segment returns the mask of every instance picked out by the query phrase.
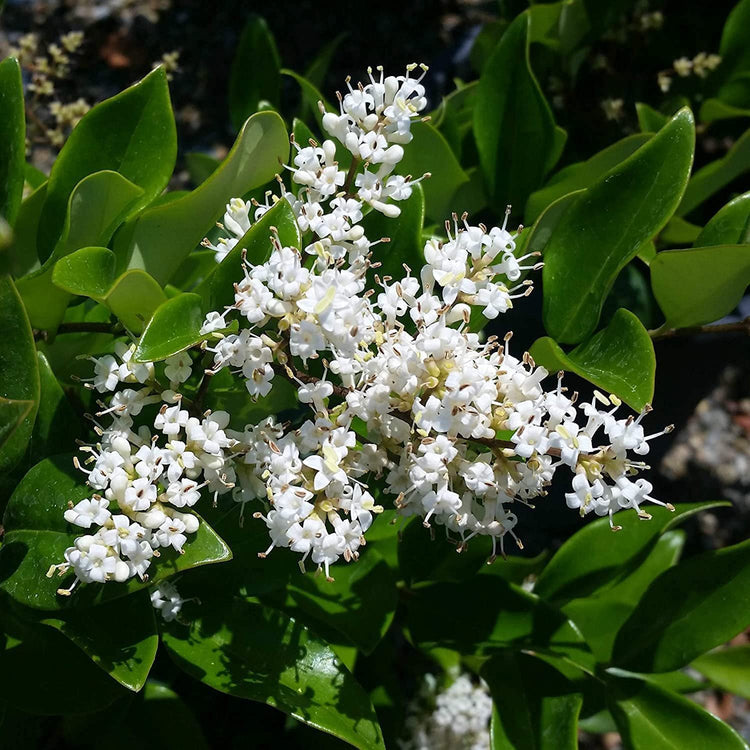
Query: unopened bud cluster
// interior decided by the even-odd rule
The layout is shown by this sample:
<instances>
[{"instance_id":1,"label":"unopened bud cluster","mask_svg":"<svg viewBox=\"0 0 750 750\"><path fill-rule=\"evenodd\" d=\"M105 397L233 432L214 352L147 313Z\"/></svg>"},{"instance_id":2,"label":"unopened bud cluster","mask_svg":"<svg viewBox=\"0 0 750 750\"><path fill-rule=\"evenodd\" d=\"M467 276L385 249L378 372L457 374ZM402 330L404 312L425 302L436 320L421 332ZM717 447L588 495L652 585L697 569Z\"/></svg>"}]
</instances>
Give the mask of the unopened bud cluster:
<instances>
[{"instance_id":1,"label":"unopened bud cluster","mask_svg":"<svg viewBox=\"0 0 750 750\"><path fill-rule=\"evenodd\" d=\"M600 394L581 404L563 385L561 374L547 387L548 371L510 348L510 335L483 340L469 325L474 307L493 320L532 290L524 274L541 265L515 246L518 236L505 228L470 224L467 216L453 217L442 237L429 238L424 247L424 266L394 278L377 276L380 237L367 238L361 221L371 209L396 219L416 180L395 171L412 136L411 125L425 107L424 90L411 65L404 76L373 76L340 96L340 112L323 115L323 127L333 140L295 145L290 177L296 192L282 187L280 198L268 194L265 205L233 198L220 225L230 234L211 246L220 261L275 202L288 200L303 239L301 250L283 245L274 233L269 260L258 265L245 261L232 306L208 314L201 331L213 360L209 375L227 369L252 400L270 395L281 379L293 384L304 415L290 426L270 417L257 424L231 425L228 413L206 411L178 393L195 365L188 351L160 363L135 364L127 346L96 361L93 388L114 394L99 414L111 416L112 424L99 427L100 442L88 449L88 482L96 494L66 512L67 520L90 531L67 551L60 570L74 569L77 579L89 582L143 577L162 547L182 550L200 524L190 510L202 495L229 495L268 527L269 545L260 555L288 547L329 574L337 560L356 561L372 521L386 506L444 527L461 547L478 535L490 536L494 552L503 553L507 534L521 547L514 508L544 496L555 472L562 467L573 475L567 505L581 512L611 517L626 507L647 518L640 505L653 501L650 483L637 476L649 447L640 416L619 416L620 400Z\"/></svg>"}]
</instances>

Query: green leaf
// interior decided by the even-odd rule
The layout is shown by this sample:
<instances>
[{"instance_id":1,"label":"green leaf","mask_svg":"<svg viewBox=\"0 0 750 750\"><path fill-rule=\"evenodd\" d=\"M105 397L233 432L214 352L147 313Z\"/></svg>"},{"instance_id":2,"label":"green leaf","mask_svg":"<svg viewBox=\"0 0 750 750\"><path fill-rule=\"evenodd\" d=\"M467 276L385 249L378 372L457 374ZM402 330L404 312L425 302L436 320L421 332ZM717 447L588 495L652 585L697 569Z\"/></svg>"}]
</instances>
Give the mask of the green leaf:
<instances>
[{"instance_id":1,"label":"green leaf","mask_svg":"<svg viewBox=\"0 0 750 750\"><path fill-rule=\"evenodd\" d=\"M133 86L92 108L81 120L72 132L57 158L50 173L46 200L39 228L39 255L42 260L50 254L63 228L69 196L77 184L86 176L102 170L116 171L143 190L143 194L131 210L142 208L161 193L170 178L175 163L177 146L175 126L164 69L159 67Z\"/></svg>"},{"instance_id":2,"label":"green leaf","mask_svg":"<svg viewBox=\"0 0 750 750\"><path fill-rule=\"evenodd\" d=\"M692 662L691 666L710 680L715 685L725 691L745 698L750 700L750 645L744 643L743 645L725 648L702 655Z\"/></svg>"},{"instance_id":3,"label":"green leaf","mask_svg":"<svg viewBox=\"0 0 750 750\"><path fill-rule=\"evenodd\" d=\"M231 552L221 538L199 517L199 529L186 543L183 555L171 549L161 551L161 557L149 568L150 579L147 584L133 578L126 584L108 582L105 586L94 584L78 587L73 596L58 596L56 590L73 582L73 574L61 578L47 578L46 574L51 565L61 562L65 551L82 532L65 521L63 515L70 502L75 503L91 495L91 488L83 483L84 475L73 468L71 454L50 457L35 465L24 477L10 498L3 520L5 531L4 543L0 551L0 588L21 604L35 609L57 610L89 606L100 599L110 600L145 589L151 584L175 574L195 567L231 559Z\"/></svg>"},{"instance_id":4,"label":"green leaf","mask_svg":"<svg viewBox=\"0 0 750 750\"><path fill-rule=\"evenodd\" d=\"M750 109L734 106L716 98L709 98L703 102L699 111L699 118L702 123L711 123L720 120L750 116Z\"/></svg>"},{"instance_id":5,"label":"green leaf","mask_svg":"<svg viewBox=\"0 0 750 750\"><path fill-rule=\"evenodd\" d=\"M197 293L183 293L165 301L157 308L145 329L138 343L134 356L134 361L159 361L199 343L204 336L200 332L204 319L201 307L201 298Z\"/></svg>"},{"instance_id":6,"label":"green leaf","mask_svg":"<svg viewBox=\"0 0 750 750\"><path fill-rule=\"evenodd\" d=\"M494 706L491 728L491 745L494 750L575 750L578 746L577 720L582 704L582 696L575 686L553 667L538 659L522 653L501 652L482 666L481 675L490 689Z\"/></svg>"},{"instance_id":7,"label":"green leaf","mask_svg":"<svg viewBox=\"0 0 750 750\"><path fill-rule=\"evenodd\" d=\"M118 599L84 611L69 612L62 617L45 617L41 622L60 631L91 658L93 662L123 686L135 692L143 688L156 656L159 640L153 608L148 591L143 590L126 599Z\"/></svg>"},{"instance_id":8,"label":"green leaf","mask_svg":"<svg viewBox=\"0 0 750 750\"><path fill-rule=\"evenodd\" d=\"M720 99L734 103L729 95L733 83L737 78L750 71L750 53L747 46L747 30L750 25L750 0L739 0L727 18L723 30L719 50L722 61L718 74L725 81L717 93Z\"/></svg>"},{"instance_id":9,"label":"green leaf","mask_svg":"<svg viewBox=\"0 0 750 750\"><path fill-rule=\"evenodd\" d=\"M273 249L271 240L273 227L277 229L279 241L283 246L300 248L301 238L294 214L288 201L280 200L256 222L250 228L227 255L206 277L195 290L201 296L205 310L218 310L234 302L234 284L243 278L243 252L246 252L247 262L257 265L264 263L270 256Z\"/></svg>"},{"instance_id":10,"label":"green leaf","mask_svg":"<svg viewBox=\"0 0 750 750\"><path fill-rule=\"evenodd\" d=\"M499 216L507 203L521 208L533 190L539 187L546 172L552 167L553 155L556 151L554 118L530 67L528 38L530 18L526 12L517 17L504 33L481 74L476 105L474 109L474 133L490 202Z\"/></svg>"},{"instance_id":11,"label":"green leaf","mask_svg":"<svg viewBox=\"0 0 750 750\"><path fill-rule=\"evenodd\" d=\"M714 160L694 173L688 184L681 202L676 212L678 216L686 216L697 207L714 194L726 186L750 168L750 130L747 130L734 144L727 154L722 158Z\"/></svg>"},{"instance_id":12,"label":"green leaf","mask_svg":"<svg viewBox=\"0 0 750 750\"><path fill-rule=\"evenodd\" d=\"M27 450L37 412L40 394L40 383L36 352L32 331L24 307L10 276L0 276L0 330L2 330L3 344L0 348L0 473L7 474L20 462Z\"/></svg>"},{"instance_id":13,"label":"green leaf","mask_svg":"<svg viewBox=\"0 0 750 750\"><path fill-rule=\"evenodd\" d=\"M214 157L204 153L198 152L188 152L185 156L186 167L189 173L191 180L196 187L206 181L216 170L219 166L221 162Z\"/></svg>"},{"instance_id":14,"label":"green leaf","mask_svg":"<svg viewBox=\"0 0 750 750\"><path fill-rule=\"evenodd\" d=\"M312 83L315 87L319 89L323 88L326 74L336 51L344 39L348 36L348 32L343 31L323 46L307 68L304 73L305 78Z\"/></svg>"},{"instance_id":15,"label":"green leaf","mask_svg":"<svg viewBox=\"0 0 750 750\"><path fill-rule=\"evenodd\" d=\"M750 191L738 196L725 205L706 225L695 240L694 247L701 247L730 244L750 244Z\"/></svg>"},{"instance_id":16,"label":"green leaf","mask_svg":"<svg viewBox=\"0 0 750 750\"><path fill-rule=\"evenodd\" d=\"M174 624L167 627L161 638L175 662L190 675L216 690L238 697L267 703L314 727L338 737L363 750L383 747L383 740L374 710L367 694L338 659L329 646L310 633L304 626L280 612L245 600L237 599L227 604L225 613L213 610L193 619L189 628Z\"/></svg>"},{"instance_id":17,"label":"green leaf","mask_svg":"<svg viewBox=\"0 0 750 750\"><path fill-rule=\"evenodd\" d=\"M579 343L595 330L603 303L619 272L636 254L640 246L655 235L666 223L680 201L692 163L694 128L692 114L686 109L680 111L660 132L631 156L600 178L566 212L555 229L545 251L544 284L544 328L559 343Z\"/></svg>"},{"instance_id":18,"label":"green leaf","mask_svg":"<svg viewBox=\"0 0 750 750\"><path fill-rule=\"evenodd\" d=\"M232 124L235 130L239 130L247 118L259 110L261 102L266 101L275 107L279 105L280 85L280 59L274 38L265 20L259 16L254 14L249 17L243 30L235 53L230 72L228 97Z\"/></svg>"},{"instance_id":19,"label":"green leaf","mask_svg":"<svg viewBox=\"0 0 750 750\"><path fill-rule=\"evenodd\" d=\"M74 295L88 296L94 299L104 298L115 280L116 264L116 257L112 251L105 247L92 246L82 248L60 259L55 265L52 275L52 282L58 287Z\"/></svg>"},{"instance_id":20,"label":"green leaf","mask_svg":"<svg viewBox=\"0 0 750 750\"><path fill-rule=\"evenodd\" d=\"M684 532L672 531L666 533L658 539L647 557L627 576L611 587L584 597L573 599L561 609L580 629L599 662L606 663L610 661L617 632L627 619L652 581L663 571L677 562L684 543Z\"/></svg>"},{"instance_id":21,"label":"green leaf","mask_svg":"<svg viewBox=\"0 0 750 750\"><path fill-rule=\"evenodd\" d=\"M363 218L362 225L368 238L373 242L385 237L390 239L390 243L378 245L373 254L373 259L382 263L377 272L381 277L390 276L395 279L401 279L405 276L404 263L416 273L424 264L422 233L425 213L425 198L421 184L416 184L409 199L398 203L402 213L395 219L390 219L374 209Z\"/></svg>"},{"instance_id":22,"label":"green leaf","mask_svg":"<svg viewBox=\"0 0 750 750\"><path fill-rule=\"evenodd\" d=\"M573 651L580 657L585 657L586 647L578 630L565 616L537 597L512 584L495 577L478 576L459 583L435 583L412 589L408 601L407 624L413 640L424 650L440 647L453 649L465 654L489 654L503 648L531 649L546 653L566 655Z\"/></svg>"},{"instance_id":23,"label":"green leaf","mask_svg":"<svg viewBox=\"0 0 750 750\"><path fill-rule=\"evenodd\" d=\"M282 68L280 72L297 83L300 89L301 95L301 99L300 114L311 113L322 133L322 114L317 103L323 102L326 110L330 112L333 108L315 85L303 76L290 69Z\"/></svg>"},{"instance_id":24,"label":"green leaf","mask_svg":"<svg viewBox=\"0 0 750 750\"><path fill-rule=\"evenodd\" d=\"M666 245L675 245L683 247L694 242L701 232L701 227L697 225L690 223L678 216L673 216L667 223L663 230L660 232L658 237L660 242Z\"/></svg>"},{"instance_id":25,"label":"green leaf","mask_svg":"<svg viewBox=\"0 0 750 750\"><path fill-rule=\"evenodd\" d=\"M630 311L620 308L606 327L567 354L549 337L540 338L531 346L530 353L536 363L545 367L551 372L562 370L574 372L606 391L615 394L638 412L653 399L656 361L652 340L640 320Z\"/></svg>"},{"instance_id":26,"label":"green leaf","mask_svg":"<svg viewBox=\"0 0 750 750\"><path fill-rule=\"evenodd\" d=\"M21 643L5 644L5 649L0 651L0 670L2 674L13 678L0 680L0 698L14 708L34 714L49 715L61 715L85 714L106 708L116 700L128 694L124 689L94 665L89 658L66 637L52 628L36 626ZM0 633L0 648L4 638Z\"/></svg>"},{"instance_id":27,"label":"green leaf","mask_svg":"<svg viewBox=\"0 0 750 750\"><path fill-rule=\"evenodd\" d=\"M72 446L75 439L82 436L82 425L78 416L69 402L46 357L42 352L37 352L40 380L40 394L39 407L33 429L31 440L31 456L34 463L56 452L60 446Z\"/></svg>"},{"instance_id":28,"label":"green leaf","mask_svg":"<svg viewBox=\"0 0 750 750\"><path fill-rule=\"evenodd\" d=\"M428 123L414 122L411 130L413 137L412 141L404 146L404 157L399 165L399 174L410 174L416 179L429 172L431 176L422 183L425 200L425 212L430 219L441 223L448 218L453 209L452 200L459 187L469 179L443 135Z\"/></svg>"},{"instance_id":29,"label":"green leaf","mask_svg":"<svg viewBox=\"0 0 750 750\"><path fill-rule=\"evenodd\" d=\"M607 677L607 694L609 706L626 747L635 750L654 748L661 750L701 750L705 748L721 748L725 750L747 750L747 745L732 728L688 699L641 680L618 676L613 670Z\"/></svg>"},{"instance_id":30,"label":"green leaf","mask_svg":"<svg viewBox=\"0 0 750 750\"><path fill-rule=\"evenodd\" d=\"M666 571L653 582L630 617L619 632L615 644L613 660L618 666L640 672L661 672L673 670L683 666L710 649L726 642L750 624L750 541L693 557Z\"/></svg>"},{"instance_id":31,"label":"green leaf","mask_svg":"<svg viewBox=\"0 0 750 750\"><path fill-rule=\"evenodd\" d=\"M651 133L659 131L668 122L670 118L662 113L654 109L646 103L637 102L635 106L640 129L644 133Z\"/></svg>"},{"instance_id":32,"label":"green leaf","mask_svg":"<svg viewBox=\"0 0 750 750\"><path fill-rule=\"evenodd\" d=\"M13 227L22 201L25 169L25 113L21 72L18 60L9 58L0 63L0 215Z\"/></svg>"},{"instance_id":33,"label":"green leaf","mask_svg":"<svg viewBox=\"0 0 750 750\"><path fill-rule=\"evenodd\" d=\"M17 279L32 271L39 266L36 245L36 239L39 220L46 196L46 182L33 191L22 203L13 230L12 243L8 252L11 274Z\"/></svg>"},{"instance_id":34,"label":"green leaf","mask_svg":"<svg viewBox=\"0 0 750 750\"><path fill-rule=\"evenodd\" d=\"M194 250L215 221L222 215L229 200L268 182L280 169L280 165L288 154L288 143L286 131L279 115L273 112L261 112L248 119L229 153L221 165L204 183L188 194L174 201L147 209L119 233L114 247L121 265L145 270L161 284L165 284L187 255Z\"/></svg>"},{"instance_id":35,"label":"green leaf","mask_svg":"<svg viewBox=\"0 0 750 750\"><path fill-rule=\"evenodd\" d=\"M158 307L167 300L165 294L159 285L150 275L139 269L131 269L116 277L116 255L105 247L85 247L63 258L57 262L52 273L52 280L57 287L73 294L88 296L104 305L132 332L139 333Z\"/></svg>"},{"instance_id":36,"label":"green leaf","mask_svg":"<svg viewBox=\"0 0 750 750\"><path fill-rule=\"evenodd\" d=\"M719 319L733 310L740 301L750 281L750 244L738 245L723 245L664 251L657 254L650 266L652 289L666 319L665 328L676 328L702 325Z\"/></svg>"},{"instance_id":37,"label":"green leaf","mask_svg":"<svg viewBox=\"0 0 750 750\"><path fill-rule=\"evenodd\" d=\"M623 139L604 149L585 161L569 165L555 174L543 188L531 194L526 204L525 221L531 223L551 204L559 198L572 192L587 188L604 174L627 158L651 138L651 134L634 134Z\"/></svg>"},{"instance_id":38,"label":"green leaf","mask_svg":"<svg viewBox=\"0 0 750 750\"><path fill-rule=\"evenodd\" d=\"M617 517L621 530L615 533L610 531L608 518L597 519L579 530L560 547L535 583L534 592L543 598L558 603L587 596L593 592L615 584L628 574L647 556L661 534L701 511L727 504L717 503L683 503L675 506L674 513L658 506L648 508L652 518L649 522L639 519L635 513L620 513Z\"/></svg>"},{"instance_id":39,"label":"green leaf","mask_svg":"<svg viewBox=\"0 0 750 750\"><path fill-rule=\"evenodd\" d=\"M71 299L70 295L54 285L54 273L56 264L70 253L82 247L106 245L128 212L143 195L143 190L114 171L102 171L84 177L75 187L69 198L67 211L61 237L53 252L40 268L19 281L19 288L33 325L54 331L58 326Z\"/></svg>"},{"instance_id":40,"label":"green leaf","mask_svg":"<svg viewBox=\"0 0 750 750\"><path fill-rule=\"evenodd\" d=\"M293 575L286 587L288 603L300 612L300 617L315 627L314 621L334 629L365 654L371 653L390 627L398 601L395 579L386 562L375 550L367 548L358 562L339 565L332 572L336 578L332 583L319 575Z\"/></svg>"}]
</instances>

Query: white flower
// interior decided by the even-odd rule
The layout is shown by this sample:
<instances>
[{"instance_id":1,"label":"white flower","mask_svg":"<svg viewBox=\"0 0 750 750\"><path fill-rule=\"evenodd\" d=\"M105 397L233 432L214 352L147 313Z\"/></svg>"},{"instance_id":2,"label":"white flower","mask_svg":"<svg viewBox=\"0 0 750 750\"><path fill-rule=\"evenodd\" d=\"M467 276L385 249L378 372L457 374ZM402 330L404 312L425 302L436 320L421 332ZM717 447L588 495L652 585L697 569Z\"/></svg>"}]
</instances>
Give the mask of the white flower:
<instances>
[{"instance_id":1,"label":"white flower","mask_svg":"<svg viewBox=\"0 0 750 750\"><path fill-rule=\"evenodd\" d=\"M183 351L168 357L165 361L165 374L169 379L171 383L183 383L190 377L192 370L192 359L187 351Z\"/></svg>"},{"instance_id":2,"label":"white flower","mask_svg":"<svg viewBox=\"0 0 750 750\"><path fill-rule=\"evenodd\" d=\"M64 516L65 520L83 528L90 528L93 524L98 525L102 525L109 519L111 515L108 509L108 500L101 498L94 498L92 499L84 499L64 512Z\"/></svg>"}]
</instances>

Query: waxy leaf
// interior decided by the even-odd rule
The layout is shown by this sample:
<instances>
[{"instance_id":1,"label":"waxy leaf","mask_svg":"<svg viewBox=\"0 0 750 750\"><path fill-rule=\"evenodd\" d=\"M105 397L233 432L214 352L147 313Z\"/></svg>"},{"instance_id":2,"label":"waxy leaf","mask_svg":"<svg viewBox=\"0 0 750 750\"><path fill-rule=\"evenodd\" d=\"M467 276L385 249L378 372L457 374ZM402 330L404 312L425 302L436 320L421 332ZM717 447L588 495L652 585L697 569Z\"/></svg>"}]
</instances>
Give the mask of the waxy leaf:
<instances>
[{"instance_id":1,"label":"waxy leaf","mask_svg":"<svg viewBox=\"0 0 750 750\"><path fill-rule=\"evenodd\" d=\"M724 648L702 655L691 663L691 667L697 670L722 690L745 698L750 700L750 645L745 644L738 646Z\"/></svg>"},{"instance_id":2,"label":"waxy leaf","mask_svg":"<svg viewBox=\"0 0 750 750\"><path fill-rule=\"evenodd\" d=\"M70 196L62 234L51 255L40 268L19 280L19 289L33 325L37 327L54 331L59 324L71 299L71 295L55 284L54 275L57 263L74 251L87 246L103 246L107 244L115 231L127 214L143 195L144 191L116 172L102 171L87 176L76 186Z\"/></svg>"},{"instance_id":3,"label":"waxy leaf","mask_svg":"<svg viewBox=\"0 0 750 750\"><path fill-rule=\"evenodd\" d=\"M70 502L75 503L92 495L92 489L84 484L84 474L73 467L71 454L63 454L48 458L34 466L24 477L10 498L3 520L5 530L4 543L0 551L0 588L21 604L35 609L58 610L90 606L101 600L110 600L143 590L153 583L185 570L204 565L231 559L231 552L221 538L201 519L198 531L189 537L182 555L171 549L161 550L161 555L149 569L150 579L147 584L135 578L124 584L112 583L79 586L71 596L61 596L56 593L58 588L70 586L74 574L69 573L62 577L46 577L50 566L62 562L64 552L85 530L68 524L62 517Z\"/></svg>"},{"instance_id":4,"label":"waxy leaf","mask_svg":"<svg viewBox=\"0 0 750 750\"><path fill-rule=\"evenodd\" d=\"M142 268L161 284L166 284L188 254L194 250L217 219L224 213L226 204L232 197L239 197L272 179L288 156L288 143L286 131L279 115L273 112L261 112L248 119L228 155L216 171L195 190L175 200L146 209L119 233L114 246L118 259L118 267Z\"/></svg>"},{"instance_id":5,"label":"waxy leaf","mask_svg":"<svg viewBox=\"0 0 750 750\"><path fill-rule=\"evenodd\" d=\"M175 662L190 675L216 690L238 697L267 703L314 727L338 737L363 750L370 750L384 747L382 736L373 707L367 694L342 664L328 645L317 638L296 620L274 609L235 598L221 612L215 607L192 620L189 629L177 624L167 626L161 638Z\"/></svg>"},{"instance_id":6,"label":"waxy leaf","mask_svg":"<svg viewBox=\"0 0 750 750\"><path fill-rule=\"evenodd\" d=\"M676 505L674 513L660 506L650 506L647 511L653 516L650 521L641 520L635 513L620 512L617 516L617 523L623 528L615 533L609 531L609 521L605 518L595 520L578 531L563 544L544 569L535 583L534 592L543 598L558 603L587 596L595 591L610 587L629 574L649 553L661 534L701 511L720 506L727 503L685 503Z\"/></svg>"},{"instance_id":7,"label":"waxy leaf","mask_svg":"<svg viewBox=\"0 0 750 750\"><path fill-rule=\"evenodd\" d=\"M648 682L627 677L617 670L607 670L607 696L609 706L625 745L630 750L652 748L662 750L702 750L706 748L721 748L725 750L747 750L747 745L731 727L690 700Z\"/></svg>"},{"instance_id":8,"label":"waxy leaf","mask_svg":"<svg viewBox=\"0 0 750 750\"><path fill-rule=\"evenodd\" d=\"M719 319L733 310L742 297L750 281L750 244L737 245L721 245L710 247L698 247L681 250L669 250L658 253L650 265L652 289L666 319L664 328L677 328L702 325Z\"/></svg>"},{"instance_id":9,"label":"waxy leaf","mask_svg":"<svg viewBox=\"0 0 750 750\"><path fill-rule=\"evenodd\" d=\"M377 245L373 252L373 259L382 264L377 272L381 277L388 276L398 280L407 275L403 265L407 265L416 273L424 264L422 230L425 214L425 199L421 184L415 184L410 198L398 203L402 214L396 219L391 219L374 210L364 217L362 224L366 235L372 242L384 238L389 238L390 242Z\"/></svg>"},{"instance_id":10,"label":"waxy leaf","mask_svg":"<svg viewBox=\"0 0 750 750\"><path fill-rule=\"evenodd\" d=\"M565 655L574 652L578 658L586 659L589 655L580 633L566 617L533 594L496 577L478 576L459 583L437 583L413 589L408 602L408 627L414 641L423 649L448 648L467 654L491 654L499 649L512 648L537 650L541 652Z\"/></svg>"},{"instance_id":11,"label":"waxy leaf","mask_svg":"<svg viewBox=\"0 0 750 750\"><path fill-rule=\"evenodd\" d=\"M489 687L494 706L491 728L491 746L493 750L575 750L578 746L577 720L583 701L581 694L572 683L553 667L541 660L529 655L507 651L492 657L481 669L481 675Z\"/></svg>"},{"instance_id":12,"label":"waxy leaf","mask_svg":"<svg viewBox=\"0 0 750 750\"><path fill-rule=\"evenodd\" d=\"M62 231L69 197L76 185L86 176L102 170L116 171L143 190L143 195L131 209L141 208L159 195L166 185L172 173L176 157L176 132L165 72L161 66L133 86L92 108L81 120L69 137L56 160L50 174L46 200L39 227L39 256L42 261L50 254Z\"/></svg>"},{"instance_id":13,"label":"waxy leaf","mask_svg":"<svg viewBox=\"0 0 750 750\"><path fill-rule=\"evenodd\" d=\"M25 169L25 113L21 72L18 60L9 58L0 63L0 215L13 227L22 201Z\"/></svg>"},{"instance_id":14,"label":"waxy leaf","mask_svg":"<svg viewBox=\"0 0 750 750\"><path fill-rule=\"evenodd\" d=\"M249 264L258 265L267 261L273 249L272 239L274 227L277 231L279 241L283 246L300 248L301 238L295 216L288 201L280 200L255 223L254 223L237 244L197 287L195 292L201 296L205 311L220 310L234 302L234 284L243 279L243 251Z\"/></svg>"},{"instance_id":15,"label":"waxy leaf","mask_svg":"<svg viewBox=\"0 0 750 750\"><path fill-rule=\"evenodd\" d=\"M738 196L725 205L706 225L695 240L694 247L702 247L730 244L750 244L750 191Z\"/></svg>"},{"instance_id":16,"label":"waxy leaf","mask_svg":"<svg viewBox=\"0 0 750 750\"><path fill-rule=\"evenodd\" d=\"M545 209L559 198L572 192L587 188L605 173L627 158L651 138L651 134L642 133L629 136L611 145L585 161L569 165L555 174L544 187L531 194L526 204L525 219L527 223L533 222Z\"/></svg>"},{"instance_id":17,"label":"waxy leaf","mask_svg":"<svg viewBox=\"0 0 750 750\"><path fill-rule=\"evenodd\" d=\"M135 361L159 361L198 343L205 337L199 332L204 320L201 305L201 297L193 293L182 293L160 304L154 313L138 343L134 356Z\"/></svg>"},{"instance_id":18,"label":"waxy leaf","mask_svg":"<svg viewBox=\"0 0 750 750\"><path fill-rule=\"evenodd\" d=\"M123 686L135 692L143 688L155 658L159 641L155 618L155 611L151 603L149 591L143 590L126 599L118 599L86 610L69 612L60 617L45 617L41 622L60 631L91 658L93 662Z\"/></svg>"},{"instance_id":19,"label":"waxy leaf","mask_svg":"<svg viewBox=\"0 0 750 750\"><path fill-rule=\"evenodd\" d=\"M0 276L0 330L2 330L3 344L0 348L0 473L7 474L20 462L27 450L38 407L40 392L40 383L36 352L32 331L24 307L10 276Z\"/></svg>"},{"instance_id":20,"label":"waxy leaf","mask_svg":"<svg viewBox=\"0 0 750 750\"><path fill-rule=\"evenodd\" d=\"M643 243L653 237L666 223L681 199L691 167L694 142L694 126L691 111L683 109L647 143L593 184L562 217L545 249L544 286L544 321L546 330L558 343L579 343L596 329L603 303L619 272L636 254Z\"/></svg>"},{"instance_id":21,"label":"waxy leaf","mask_svg":"<svg viewBox=\"0 0 750 750\"><path fill-rule=\"evenodd\" d=\"M726 642L750 624L750 541L693 557L666 571L653 582L630 617L619 632L614 647L613 662L617 665L636 672L663 672L680 668L708 650Z\"/></svg>"},{"instance_id":22,"label":"waxy leaf","mask_svg":"<svg viewBox=\"0 0 750 750\"><path fill-rule=\"evenodd\" d=\"M529 350L536 363L545 367L551 372L562 370L574 372L607 392L614 393L638 412L653 399L656 362L652 340L640 320L630 311L620 308L606 327L567 354L549 336L538 339Z\"/></svg>"},{"instance_id":23,"label":"waxy leaf","mask_svg":"<svg viewBox=\"0 0 750 750\"><path fill-rule=\"evenodd\" d=\"M240 130L245 120L259 110L261 102L265 101L274 107L278 106L280 90L280 57L272 34L265 20L258 15L251 15L242 31L230 72L228 97L232 124L236 130Z\"/></svg>"},{"instance_id":24,"label":"waxy leaf","mask_svg":"<svg viewBox=\"0 0 750 750\"><path fill-rule=\"evenodd\" d=\"M637 102L635 106L639 125L642 133L651 133L659 131L670 119L668 116L654 109L645 103Z\"/></svg>"},{"instance_id":25,"label":"waxy leaf","mask_svg":"<svg viewBox=\"0 0 750 750\"><path fill-rule=\"evenodd\" d=\"M554 164L560 150L556 140L554 119L530 67L528 38L530 18L526 12L517 17L503 34L494 52L484 67L480 78L474 114L474 133L490 202L497 214L501 215L507 203L522 208L532 191L539 187L545 174Z\"/></svg>"},{"instance_id":26,"label":"waxy leaf","mask_svg":"<svg viewBox=\"0 0 750 750\"><path fill-rule=\"evenodd\" d=\"M404 157L399 164L399 174L410 175L416 179L429 172L431 176L422 183L424 194L426 215L432 220L441 223L448 218L453 210L452 199L461 185L468 181L468 177L442 134L428 123L414 122L411 128L413 140L404 146Z\"/></svg>"},{"instance_id":27,"label":"waxy leaf","mask_svg":"<svg viewBox=\"0 0 750 750\"><path fill-rule=\"evenodd\" d=\"M750 170L750 129L737 140L729 151L724 157L714 160L694 173L685 190L684 196L676 212L678 216L686 216L694 209L745 172Z\"/></svg>"}]
</instances>

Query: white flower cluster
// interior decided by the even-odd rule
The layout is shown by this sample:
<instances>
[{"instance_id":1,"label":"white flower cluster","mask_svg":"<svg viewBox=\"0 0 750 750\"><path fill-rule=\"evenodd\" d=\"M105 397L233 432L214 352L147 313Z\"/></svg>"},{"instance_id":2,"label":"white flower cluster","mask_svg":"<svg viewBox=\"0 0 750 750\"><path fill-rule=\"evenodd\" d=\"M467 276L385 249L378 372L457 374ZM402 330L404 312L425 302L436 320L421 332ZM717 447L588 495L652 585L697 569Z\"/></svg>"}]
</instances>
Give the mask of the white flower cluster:
<instances>
[{"instance_id":1,"label":"white flower cluster","mask_svg":"<svg viewBox=\"0 0 750 750\"><path fill-rule=\"evenodd\" d=\"M408 736L399 742L401 750L490 750L490 735L489 728L492 711L492 700L484 682L474 683L468 675L460 674L446 690L438 691L437 681L433 675L427 674L419 694L409 706L405 725Z\"/></svg>"},{"instance_id":2,"label":"white flower cluster","mask_svg":"<svg viewBox=\"0 0 750 750\"><path fill-rule=\"evenodd\" d=\"M619 399L598 394L583 406L563 388L561 376L549 391L542 384L549 374L526 354L519 358L509 351L510 334L484 340L469 328L473 306L492 320L532 290L522 273L540 267L516 247L517 236L500 227L472 226L465 215L446 225L446 237L429 239L418 278L406 266L400 279L376 276L377 257L360 221L368 209L396 217L399 209L391 202L409 197L411 181L393 173L411 136L409 123L425 105L423 86L408 73L404 76L373 79L341 97L341 114L324 114L323 124L353 158L349 170L339 169L334 141L297 148L291 180L302 187L296 196L282 188L282 198L293 208L304 247L283 247L275 235L267 262L244 265L230 308L208 313L201 332L213 357L212 375L223 369L239 376L251 399L266 397L280 378L292 382L309 417L293 429L269 419L231 431L227 412L201 413L175 390L190 377L192 361L187 352L166 360L167 391L156 382L154 364L132 364L132 348L96 360L93 388L116 392L102 414L111 413L114 421L91 451L89 483L98 493L65 514L73 524L101 527L92 535L79 538L64 562L84 581L119 580L144 573L159 547L181 549L198 520L181 509L194 505L204 487L215 496L231 491L235 501L265 504L253 514L267 524L271 549L286 546L326 571L340 558L356 560L367 531L387 494L401 514L444 526L463 545L477 535L488 535L503 555L506 533L516 540L514 505L544 496L557 468L566 467L574 476L566 501L571 508L611 517L620 509L631 508L646 519L641 503L653 501L650 483L635 476L646 464L628 457L649 452L640 416L616 417ZM234 236L218 241L217 256L229 251L270 206L234 199L228 204L223 224ZM155 402L154 437L146 425L135 430L133 417ZM143 386L116 391L120 383ZM235 332L226 332L234 315Z\"/></svg>"},{"instance_id":3,"label":"white flower cluster","mask_svg":"<svg viewBox=\"0 0 750 750\"><path fill-rule=\"evenodd\" d=\"M75 573L74 587L78 581L88 582L125 581L135 576L148 581L148 569L161 548L172 548L181 554L189 536L199 529L199 519L188 510L198 501L204 488L216 495L228 492L232 487L233 468L230 459L230 451L234 441L224 433L230 419L226 412L207 412L200 417L191 416L175 390L192 374L192 360L186 351L165 360L163 371L169 382L167 390L157 381L154 363L134 363L132 359L135 347L118 342L114 354L93 359L95 376L89 386L100 393L112 392L109 405L103 404L96 417L111 416L111 422L106 428L96 423L99 442L81 449L89 455L82 464L76 459L75 464L87 475L87 483L95 491L92 497L70 505L63 515L69 523L87 530L64 554L65 562L51 566L48 575L63 575L71 568ZM136 427L135 419L148 411L149 406L155 413L150 419L154 432L146 424ZM72 588L59 590L59 594L69 594Z\"/></svg>"}]
</instances>

